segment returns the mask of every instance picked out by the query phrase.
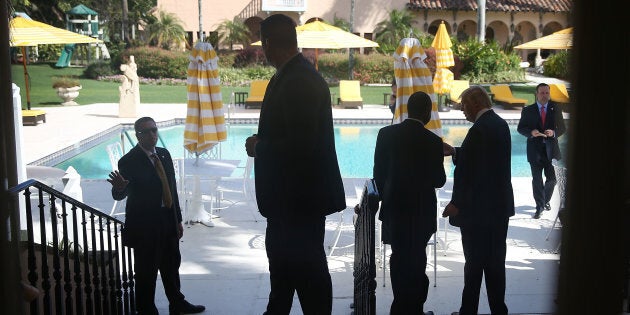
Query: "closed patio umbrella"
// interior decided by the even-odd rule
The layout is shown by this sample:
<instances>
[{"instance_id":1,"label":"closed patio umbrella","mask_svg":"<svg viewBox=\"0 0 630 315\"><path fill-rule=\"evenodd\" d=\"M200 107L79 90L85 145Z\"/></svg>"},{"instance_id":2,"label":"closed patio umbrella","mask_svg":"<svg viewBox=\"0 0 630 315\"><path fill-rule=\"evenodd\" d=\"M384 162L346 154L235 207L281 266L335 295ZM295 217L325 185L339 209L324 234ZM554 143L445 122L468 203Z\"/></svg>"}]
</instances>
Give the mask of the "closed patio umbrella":
<instances>
[{"instance_id":1,"label":"closed patio umbrella","mask_svg":"<svg viewBox=\"0 0 630 315\"><path fill-rule=\"evenodd\" d=\"M431 119L425 127L441 137L442 135L441 122L439 116L435 99L435 95L430 71L423 60L427 57L417 38L403 38L400 42L394 54L394 68L397 87L396 109L394 115L394 122L399 123L408 117L407 110L407 102L409 97L415 92L422 91L428 94L431 98L433 102L432 106Z\"/></svg>"},{"instance_id":2,"label":"closed patio umbrella","mask_svg":"<svg viewBox=\"0 0 630 315\"><path fill-rule=\"evenodd\" d=\"M30 109L30 96L29 79L26 64L27 59L25 46L33 46L49 44L68 44L91 43L102 43L102 40L83 35L62 29L43 23L22 17L18 16L10 20L9 24L10 34L10 46L15 47L21 47L25 79L25 83L27 103L27 108Z\"/></svg>"},{"instance_id":3,"label":"closed patio umbrella","mask_svg":"<svg viewBox=\"0 0 630 315\"><path fill-rule=\"evenodd\" d=\"M189 57L190 61L188 69L187 84L187 113L184 134L184 146L187 151L199 155L209 150L221 141L225 141L227 137L222 100L222 95L220 89L220 80L218 74L218 58L215 51L210 43L198 42L192 50Z\"/></svg>"},{"instance_id":4,"label":"closed patio umbrella","mask_svg":"<svg viewBox=\"0 0 630 315\"><path fill-rule=\"evenodd\" d=\"M439 26L431 46L435 49L436 61L436 70L433 82L434 91L438 94L438 106L440 111L447 111L446 107L443 107L440 101L443 94L450 92L451 86L454 76L452 72L448 68L455 65L454 60L453 53L451 49L452 43L443 20Z\"/></svg>"}]
</instances>

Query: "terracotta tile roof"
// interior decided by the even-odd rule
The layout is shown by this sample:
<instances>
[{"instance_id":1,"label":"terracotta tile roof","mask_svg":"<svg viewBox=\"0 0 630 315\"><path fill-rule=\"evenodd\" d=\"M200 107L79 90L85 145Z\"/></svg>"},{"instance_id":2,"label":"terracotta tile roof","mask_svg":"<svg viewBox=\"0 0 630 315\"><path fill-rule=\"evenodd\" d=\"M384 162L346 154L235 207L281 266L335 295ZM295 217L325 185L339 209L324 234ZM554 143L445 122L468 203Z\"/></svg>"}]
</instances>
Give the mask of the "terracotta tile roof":
<instances>
[{"instance_id":1,"label":"terracotta tile roof","mask_svg":"<svg viewBox=\"0 0 630 315\"><path fill-rule=\"evenodd\" d=\"M572 0L486 0L486 10L500 12L569 12L572 8ZM471 11L477 10L477 0L410 0L406 7L411 10L448 10Z\"/></svg>"}]
</instances>

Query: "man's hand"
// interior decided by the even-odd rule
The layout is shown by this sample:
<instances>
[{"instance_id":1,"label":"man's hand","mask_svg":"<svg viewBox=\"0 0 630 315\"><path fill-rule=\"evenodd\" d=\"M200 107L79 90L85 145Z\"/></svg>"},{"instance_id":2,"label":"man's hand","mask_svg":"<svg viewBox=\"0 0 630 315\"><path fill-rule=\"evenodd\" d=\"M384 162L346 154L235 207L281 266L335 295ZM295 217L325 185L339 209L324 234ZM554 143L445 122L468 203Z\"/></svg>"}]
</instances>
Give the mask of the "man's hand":
<instances>
[{"instance_id":1,"label":"man's hand","mask_svg":"<svg viewBox=\"0 0 630 315\"><path fill-rule=\"evenodd\" d=\"M246 149L247 155L251 157L256 157L256 150L255 152L256 145L259 140L256 134L254 134L246 139L245 147Z\"/></svg>"},{"instance_id":2,"label":"man's hand","mask_svg":"<svg viewBox=\"0 0 630 315\"><path fill-rule=\"evenodd\" d=\"M555 134L553 130L549 129L548 129L544 131L544 135L547 137L554 137L554 133Z\"/></svg>"},{"instance_id":3,"label":"man's hand","mask_svg":"<svg viewBox=\"0 0 630 315\"><path fill-rule=\"evenodd\" d=\"M442 217L455 216L457 216L459 212L459 209L451 202L449 202L449 203L445 208L442 214Z\"/></svg>"},{"instance_id":4,"label":"man's hand","mask_svg":"<svg viewBox=\"0 0 630 315\"><path fill-rule=\"evenodd\" d=\"M181 239L183 236L183 226L181 222L179 222L177 226L178 239Z\"/></svg>"},{"instance_id":5,"label":"man's hand","mask_svg":"<svg viewBox=\"0 0 630 315\"><path fill-rule=\"evenodd\" d=\"M106 180L112 185L114 190L120 192L124 191L129 183L128 179L127 181L117 170L112 172L109 175L109 179Z\"/></svg>"},{"instance_id":6,"label":"man's hand","mask_svg":"<svg viewBox=\"0 0 630 315\"><path fill-rule=\"evenodd\" d=\"M533 129L531 133L532 137L547 137L546 132L544 133L542 133L538 130L537 129Z\"/></svg>"},{"instance_id":7,"label":"man's hand","mask_svg":"<svg viewBox=\"0 0 630 315\"><path fill-rule=\"evenodd\" d=\"M443 143L443 152L444 156L451 156L455 153L455 149L450 145L444 142Z\"/></svg>"}]
</instances>

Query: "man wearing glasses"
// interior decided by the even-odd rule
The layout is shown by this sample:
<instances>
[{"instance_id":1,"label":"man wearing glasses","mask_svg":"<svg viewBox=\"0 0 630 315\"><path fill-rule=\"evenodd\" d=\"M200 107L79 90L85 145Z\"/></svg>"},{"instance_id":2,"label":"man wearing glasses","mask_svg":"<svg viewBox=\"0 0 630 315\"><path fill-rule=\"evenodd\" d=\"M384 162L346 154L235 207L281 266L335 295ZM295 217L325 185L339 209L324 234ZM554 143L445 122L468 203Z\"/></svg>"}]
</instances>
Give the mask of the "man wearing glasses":
<instances>
[{"instance_id":1,"label":"man wearing glasses","mask_svg":"<svg viewBox=\"0 0 630 315\"><path fill-rule=\"evenodd\" d=\"M154 302L155 295L157 272L160 272L165 292L169 302L169 314L184 314L199 313L205 310L205 306L188 303L181 292L179 269L181 258L179 247L179 240L183 235L182 217L176 187L175 173L171 156L168 149L157 147L158 131L155 121L150 117L142 117L135 122L134 129L139 143L120 159L118 163L119 170L110 173L108 181L112 184L112 195L115 200L121 200L127 197L125 223L122 233L123 244L134 249L137 314L159 314Z\"/></svg>"}]
</instances>

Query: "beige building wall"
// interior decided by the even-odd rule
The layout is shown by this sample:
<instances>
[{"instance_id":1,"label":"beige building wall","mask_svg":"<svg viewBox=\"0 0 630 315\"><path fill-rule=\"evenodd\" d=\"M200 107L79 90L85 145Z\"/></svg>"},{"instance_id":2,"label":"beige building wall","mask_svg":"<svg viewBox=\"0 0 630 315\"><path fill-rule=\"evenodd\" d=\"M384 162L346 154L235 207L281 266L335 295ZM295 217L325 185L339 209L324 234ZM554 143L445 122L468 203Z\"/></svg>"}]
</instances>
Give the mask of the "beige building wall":
<instances>
[{"instance_id":1,"label":"beige building wall","mask_svg":"<svg viewBox=\"0 0 630 315\"><path fill-rule=\"evenodd\" d=\"M262 0L231 0L227 1L211 0L202 0L203 28L206 34L217 29L219 24L225 20L232 20L239 16L256 23L271 14L278 13L284 13L295 19L298 24L303 24L311 18L320 18L331 24L335 16L350 22L351 0L305 0L306 8L305 12L267 12L256 10ZM487 38L492 38L504 45L516 37L519 43L526 42L562 29L569 27L568 13L508 12L498 12L486 11ZM429 10L426 14L422 11L413 11L415 17L413 26L422 32L427 32L434 34L440 22L444 20L450 35L475 37L477 32L477 11L471 11ZM355 0L353 31L363 36L368 33L373 35L376 25L380 22L387 19L391 10L406 10L407 0ZM157 0L158 9L173 13L182 20L186 31L196 34L199 28L198 0ZM518 51L524 61L531 51ZM455 24L457 29L454 35Z\"/></svg>"}]
</instances>

